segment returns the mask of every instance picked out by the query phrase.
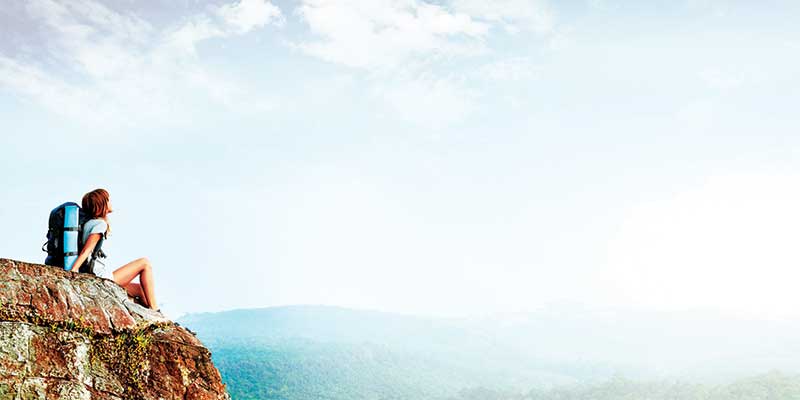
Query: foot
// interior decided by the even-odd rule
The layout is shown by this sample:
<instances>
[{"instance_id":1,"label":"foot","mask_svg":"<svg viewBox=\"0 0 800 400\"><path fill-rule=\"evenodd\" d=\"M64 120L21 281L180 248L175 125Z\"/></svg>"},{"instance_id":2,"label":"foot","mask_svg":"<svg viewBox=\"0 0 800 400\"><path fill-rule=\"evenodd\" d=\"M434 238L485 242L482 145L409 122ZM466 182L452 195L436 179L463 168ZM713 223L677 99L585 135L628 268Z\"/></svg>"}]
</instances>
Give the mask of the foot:
<instances>
[{"instance_id":1,"label":"foot","mask_svg":"<svg viewBox=\"0 0 800 400\"><path fill-rule=\"evenodd\" d=\"M179 327L181 327L187 331L194 336L197 336L197 333L193 331L187 327L185 327L181 326L178 322L174 322L175 325Z\"/></svg>"}]
</instances>

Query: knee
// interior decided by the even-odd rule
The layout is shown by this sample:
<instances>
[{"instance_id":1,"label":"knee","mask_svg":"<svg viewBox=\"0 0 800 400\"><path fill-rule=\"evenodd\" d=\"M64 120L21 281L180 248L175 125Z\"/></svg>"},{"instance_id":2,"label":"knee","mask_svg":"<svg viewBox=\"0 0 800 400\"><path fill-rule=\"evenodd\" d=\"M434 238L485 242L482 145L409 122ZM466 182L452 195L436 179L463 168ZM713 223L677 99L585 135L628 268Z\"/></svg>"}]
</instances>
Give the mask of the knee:
<instances>
[{"instance_id":1,"label":"knee","mask_svg":"<svg viewBox=\"0 0 800 400\"><path fill-rule=\"evenodd\" d=\"M148 270L152 269L152 265L149 259L145 257L141 258L140 257L139 261L141 264L143 269L147 269Z\"/></svg>"}]
</instances>

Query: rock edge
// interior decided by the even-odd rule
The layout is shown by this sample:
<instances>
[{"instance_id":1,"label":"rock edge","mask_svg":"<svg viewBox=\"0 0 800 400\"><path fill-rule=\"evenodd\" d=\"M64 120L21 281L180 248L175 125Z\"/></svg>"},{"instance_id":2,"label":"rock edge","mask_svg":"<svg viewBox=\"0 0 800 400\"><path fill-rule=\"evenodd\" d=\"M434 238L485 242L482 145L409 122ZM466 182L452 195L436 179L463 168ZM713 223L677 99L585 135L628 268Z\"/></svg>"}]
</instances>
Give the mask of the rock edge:
<instances>
[{"instance_id":1,"label":"rock edge","mask_svg":"<svg viewBox=\"0 0 800 400\"><path fill-rule=\"evenodd\" d=\"M131 301L123 289L112 281L90 275L71 272L54 267L0 258L0 400L35 399L230 399L218 371L212 363L211 354L193 334L162 316Z\"/></svg>"}]
</instances>

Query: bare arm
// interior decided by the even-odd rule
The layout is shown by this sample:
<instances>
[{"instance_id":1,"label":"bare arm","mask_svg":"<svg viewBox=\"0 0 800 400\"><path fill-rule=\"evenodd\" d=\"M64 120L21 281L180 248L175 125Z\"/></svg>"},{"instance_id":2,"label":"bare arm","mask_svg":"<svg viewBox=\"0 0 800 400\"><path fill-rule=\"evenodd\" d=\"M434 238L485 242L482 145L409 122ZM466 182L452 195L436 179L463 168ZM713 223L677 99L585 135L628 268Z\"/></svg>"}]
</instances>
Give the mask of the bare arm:
<instances>
[{"instance_id":1,"label":"bare arm","mask_svg":"<svg viewBox=\"0 0 800 400\"><path fill-rule=\"evenodd\" d=\"M99 240L102 234L98 233L90 234L79 255L72 267L71 271L78 272L77 268L79 269L83 263L91 254Z\"/></svg>"}]
</instances>

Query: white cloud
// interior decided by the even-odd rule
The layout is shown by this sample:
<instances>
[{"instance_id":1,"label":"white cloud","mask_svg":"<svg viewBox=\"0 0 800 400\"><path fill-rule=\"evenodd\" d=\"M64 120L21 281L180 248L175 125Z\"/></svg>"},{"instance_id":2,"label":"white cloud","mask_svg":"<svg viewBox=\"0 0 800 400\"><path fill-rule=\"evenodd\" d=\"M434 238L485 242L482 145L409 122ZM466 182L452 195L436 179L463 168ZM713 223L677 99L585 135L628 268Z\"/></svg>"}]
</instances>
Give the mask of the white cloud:
<instances>
[{"instance_id":1,"label":"white cloud","mask_svg":"<svg viewBox=\"0 0 800 400\"><path fill-rule=\"evenodd\" d=\"M134 121L158 119L174 121L190 117L192 106L222 105L238 110L262 110L269 105L269 100L248 90L247 85L218 75L204 67L196 54L196 45L203 40L241 35L267 24L280 22L280 11L264 0L248 0L210 10L208 15L195 15L181 25L160 30L136 16L118 12L91 0L66 1L34 0L27 3L27 11L34 22L47 38L47 43L33 43L37 50L36 59L28 59L18 54L0 56L0 85L40 104L54 113L76 119L84 123L119 126Z\"/></svg>"},{"instance_id":2,"label":"white cloud","mask_svg":"<svg viewBox=\"0 0 800 400\"><path fill-rule=\"evenodd\" d=\"M242 34L248 32L257 28L261 28L271 23L282 24L285 22L284 18L279 8L267 1L263 0L242 0L238 3L222 5L216 12L232 27L235 28L236 32Z\"/></svg>"},{"instance_id":3,"label":"white cloud","mask_svg":"<svg viewBox=\"0 0 800 400\"><path fill-rule=\"evenodd\" d=\"M240 0L239 2L222 5L211 11L210 15L204 14L194 16L185 23L163 33L163 40L167 45L173 47L168 50L180 50L190 53L195 53L197 44L205 40L216 38L226 38L246 34L256 29L262 28L268 24L283 25L285 21L284 17L279 8L265 0Z\"/></svg>"},{"instance_id":4,"label":"white cloud","mask_svg":"<svg viewBox=\"0 0 800 400\"><path fill-rule=\"evenodd\" d=\"M363 77L371 95L384 110L379 110L383 115L395 117L428 127L437 127L458 121L467 115L473 107L474 91L468 89L463 79L441 74L438 68L454 59L474 56L486 53L485 41L490 29L489 23L479 21L467 14L425 1L408 0L303 0L296 12L307 24L315 38L293 44L302 51L325 61L368 72Z\"/></svg>"},{"instance_id":5,"label":"white cloud","mask_svg":"<svg viewBox=\"0 0 800 400\"><path fill-rule=\"evenodd\" d=\"M491 51L487 45L493 25L512 31L530 31L541 34L553 34L554 17L545 0L453 0L442 4L424 0L302 0L296 12L307 24L314 38L294 43L296 48L310 55L335 64L366 71L365 80L373 95L384 104L393 115L430 127L436 127L459 121L469 115L479 94L470 85L469 79L479 73L487 75L491 79L523 79L531 73L523 60L511 60L486 67L481 71L451 72L459 61L487 54Z\"/></svg>"},{"instance_id":6,"label":"white cloud","mask_svg":"<svg viewBox=\"0 0 800 400\"><path fill-rule=\"evenodd\" d=\"M104 121L107 117L107 111L102 106L106 104L96 93L90 90L85 90L75 85L71 85L52 77L38 68L23 64L8 58L0 56L0 87L6 87L27 98L34 99L43 106L60 114L94 124ZM87 103L93 105L93 109L89 113L86 107Z\"/></svg>"},{"instance_id":7,"label":"white cloud","mask_svg":"<svg viewBox=\"0 0 800 400\"><path fill-rule=\"evenodd\" d=\"M501 24L508 32L531 31L544 34L552 32L555 27L555 16L548 3L544 0L451 0L450 4L455 11L467 14L476 19Z\"/></svg>"},{"instance_id":8,"label":"white cloud","mask_svg":"<svg viewBox=\"0 0 800 400\"><path fill-rule=\"evenodd\" d=\"M296 11L319 39L297 43L296 47L309 54L330 62L358 68L384 68L396 66L414 58L472 54L480 52L483 47L480 39L488 33L489 25L474 20L464 13L452 13L439 6L414 0L304 0Z\"/></svg>"},{"instance_id":9,"label":"white cloud","mask_svg":"<svg viewBox=\"0 0 800 400\"><path fill-rule=\"evenodd\" d=\"M196 52L196 45L201 42L209 39L226 37L231 32L227 32L219 25L206 16L198 16L169 32L163 35L159 40L163 41L163 46L167 46L173 51L178 51L194 55Z\"/></svg>"}]
</instances>

